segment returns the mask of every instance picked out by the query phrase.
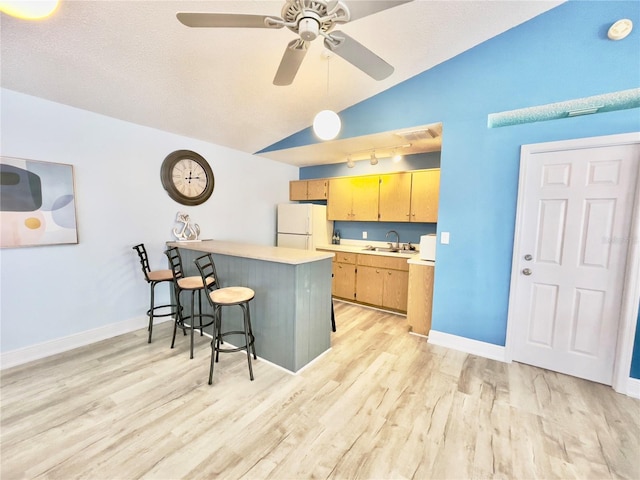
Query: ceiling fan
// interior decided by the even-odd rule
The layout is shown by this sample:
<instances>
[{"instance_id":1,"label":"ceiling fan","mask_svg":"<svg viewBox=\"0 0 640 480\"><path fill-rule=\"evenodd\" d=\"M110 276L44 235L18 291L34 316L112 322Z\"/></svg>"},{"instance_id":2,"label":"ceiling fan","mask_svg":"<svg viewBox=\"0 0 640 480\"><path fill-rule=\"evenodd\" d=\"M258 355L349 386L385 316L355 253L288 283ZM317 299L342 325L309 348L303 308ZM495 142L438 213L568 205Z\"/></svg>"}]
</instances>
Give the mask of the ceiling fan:
<instances>
[{"instance_id":1,"label":"ceiling fan","mask_svg":"<svg viewBox=\"0 0 640 480\"><path fill-rule=\"evenodd\" d=\"M291 41L286 48L273 82L276 86L284 86L292 83L312 41L319 36L324 37L324 46L376 80L383 80L393 73L394 68L370 50L343 32L333 30L335 26L411 1L412 0L384 1L353 1L350 8L341 0L285 0L281 13L281 17L260 15L224 13L195 13L183 12L177 13L178 20L187 27L238 28L266 28L277 29L286 27L298 35L297 39Z\"/></svg>"}]
</instances>

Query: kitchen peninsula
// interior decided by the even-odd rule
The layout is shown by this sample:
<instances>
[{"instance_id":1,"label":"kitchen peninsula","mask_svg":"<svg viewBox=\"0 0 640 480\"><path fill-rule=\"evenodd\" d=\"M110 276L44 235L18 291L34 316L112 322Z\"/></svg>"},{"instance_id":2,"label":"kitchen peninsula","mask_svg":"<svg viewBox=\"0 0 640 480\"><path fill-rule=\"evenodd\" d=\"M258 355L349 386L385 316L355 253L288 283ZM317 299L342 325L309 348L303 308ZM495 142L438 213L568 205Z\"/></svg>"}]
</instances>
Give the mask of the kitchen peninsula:
<instances>
[{"instance_id":1,"label":"kitchen peninsula","mask_svg":"<svg viewBox=\"0 0 640 480\"><path fill-rule=\"evenodd\" d=\"M186 275L200 275L193 261L198 257L212 252L221 286L245 286L255 290L255 299L251 301L251 320L256 342L257 356L293 372L297 371L330 348L331 322L331 281L333 253L211 240L193 242L167 242L168 246L179 247ZM223 310L223 322L225 330L238 330L242 320L241 309L230 307ZM210 308L205 300L203 309Z\"/></svg>"}]
</instances>

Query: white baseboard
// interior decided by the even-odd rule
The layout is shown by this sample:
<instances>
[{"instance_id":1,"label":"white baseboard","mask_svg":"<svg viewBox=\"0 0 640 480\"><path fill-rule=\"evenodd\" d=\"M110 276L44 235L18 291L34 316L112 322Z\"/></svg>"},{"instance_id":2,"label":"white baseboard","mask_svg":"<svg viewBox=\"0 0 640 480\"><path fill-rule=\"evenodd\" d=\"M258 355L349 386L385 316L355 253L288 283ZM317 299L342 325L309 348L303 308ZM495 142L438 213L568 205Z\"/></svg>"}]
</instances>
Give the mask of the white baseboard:
<instances>
[{"instance_id":1,"label":"white baseboard","mask_svg":"<svg viewBox=\"0 0 640 480\"><path fill-rule=\"evenodd\" d=\"M142 328L146 328L148 324L148 317L138 317L107 325L83 332L18 349L0 353L0 370L16 366L36 360L84 346L116 336L134 331ZM154 325L167 321L173 321L168 317L154 320Z\"/></svg>"},{"instance_id":2,"label":"white baseboard","mask_svg":"<svg viewBox=\"0 0 640 480\"><path fill-rule=\"evenodd\" d=\"M640 399L640 379L637 379L629 377L628 381L627 382L627 391L623 393L625 393L629 396L638 399Z\"/></svg>"},{"instance_id":3,"label":"white baseboard","mask_svg":"<svg viewBox=\"0 0 640 480\"><path fill-rule=\"evenodd\" d=\"M437 331L431 329L428 338L428 343L435 345L458 350L467 353L507 363L505 347L484 342Z\"/></svg>"}]
</instances>

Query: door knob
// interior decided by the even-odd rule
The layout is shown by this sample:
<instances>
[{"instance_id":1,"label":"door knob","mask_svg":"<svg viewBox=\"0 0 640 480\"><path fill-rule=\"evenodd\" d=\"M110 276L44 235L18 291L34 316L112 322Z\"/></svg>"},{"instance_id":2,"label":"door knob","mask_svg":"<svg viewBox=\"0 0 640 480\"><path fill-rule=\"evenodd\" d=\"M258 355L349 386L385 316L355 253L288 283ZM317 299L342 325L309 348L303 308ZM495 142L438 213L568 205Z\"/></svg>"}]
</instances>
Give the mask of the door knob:
<instances>
[{"instance_id":1,"label":"door knob","mask_svg":"<svg viewBox=\"0 0 640 480\"><path fill-rule=\"evenodd\" d=\"M522 270L522 273L527 276L531 275L532 273L531 269L527 268L526 268Z\"/></svg>"},{"instance_id":2,"label":"door knob","mask_svg":"<svg viewBox=\"0 0 640 480\"><path fill-rule=\"evenodd\" d=\"M524 259L527 261L531 261L533 257L531 256L533 255L527 254L524 257Z\"/></svg>"}]
</instances>

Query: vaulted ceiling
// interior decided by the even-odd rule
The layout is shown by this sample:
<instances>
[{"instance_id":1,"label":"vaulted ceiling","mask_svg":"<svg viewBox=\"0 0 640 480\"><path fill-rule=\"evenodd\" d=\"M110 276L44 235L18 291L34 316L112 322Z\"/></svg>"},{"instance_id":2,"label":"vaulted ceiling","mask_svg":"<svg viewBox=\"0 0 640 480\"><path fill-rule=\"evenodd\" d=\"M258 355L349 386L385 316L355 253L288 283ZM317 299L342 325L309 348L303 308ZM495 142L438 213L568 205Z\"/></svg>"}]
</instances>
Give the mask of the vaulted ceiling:
<instances>
[{"instance_id":1,"label":"vaulted ceiling","mask_svg":"<svg viewBox=\"0 0 640 480\"><path fill-rule=\"evenodd\" d=\"M253 153L309 126L316 112L327 107L340 111L393 86L562 3L558 1L471 0L461 1L414 0L341 25L340 29L363 44L395 67L394 74L381 81L374 80L338 56L326 57L321 37L313 41L293 83L288 86L275 86L272 82L286 45L297 36L288 29L228 28L188 28L176 20L176 12L227 12L281 16L282 1L223 1L155 0L104 1L63 0L52 17L39 21L25 21L1 14L1 85L6 88L127 121ZM280 153L276 160L297 165L296 157ZM355 9L367 6L363 0L346 0ZM325 153L316 163L331 162L330 153Z\"/></svg>"}]
</instances>

